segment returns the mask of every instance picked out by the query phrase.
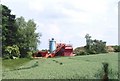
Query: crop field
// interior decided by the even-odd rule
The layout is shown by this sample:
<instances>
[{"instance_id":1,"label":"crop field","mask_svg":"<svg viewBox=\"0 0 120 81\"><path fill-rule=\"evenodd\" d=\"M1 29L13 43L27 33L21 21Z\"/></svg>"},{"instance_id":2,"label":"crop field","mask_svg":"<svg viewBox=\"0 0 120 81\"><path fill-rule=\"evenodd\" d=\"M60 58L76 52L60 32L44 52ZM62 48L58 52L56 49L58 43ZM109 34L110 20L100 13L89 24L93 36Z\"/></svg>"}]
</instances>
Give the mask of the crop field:
<instances>
[{"instance_id":1,"label":"crop field","mask_svg":"<svg viewBox=\"0 0 120 81\"><path fill-rule=\"evenodd\" d=\"M83 56L65 57L47 58L40 58L31 60L27 62L16 67L13 64L14 68L9 67L5 64L7 63L3 63L3 67L2 78L5 79L97 79L101 78L101 75L105 74L103 73L102 64L103 62L107 62L109 65L109 73L108 77L111 79L118 79L118 53L105 53L107 54L90 55Z\"/></svg>"}]
</instances>

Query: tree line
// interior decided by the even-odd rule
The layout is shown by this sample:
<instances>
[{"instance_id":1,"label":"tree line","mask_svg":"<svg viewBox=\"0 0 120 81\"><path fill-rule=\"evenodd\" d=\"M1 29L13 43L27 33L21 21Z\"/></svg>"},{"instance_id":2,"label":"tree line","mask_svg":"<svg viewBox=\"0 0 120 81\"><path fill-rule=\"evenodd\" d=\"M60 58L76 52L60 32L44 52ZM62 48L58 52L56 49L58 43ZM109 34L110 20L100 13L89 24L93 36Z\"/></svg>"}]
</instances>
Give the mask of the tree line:
<instances>
[{"instance_id":1,"label":"tree line","mask_svg":"<svg viewBox=\"0 0 120 81\"><path fill-rule=\"evenodd\" d=\"M2 26L0 26L0 27L2 30L2 38L0 39L2 42L2 57L7 59L15 57L23 58L25 57L29 57L31 56L33 52L37 50L37 44L41 43L40 42L39 40L41 36L41 34L40 33L36 33L36 23L33 21L35 20L29 19L27 22L24 17L22 17L16 18L16 15L11 14L11 10L6 6L4 5L0 5L0 10L2 11L0 11L2 14Z\"/></svg>"},{"instance_id":2,"label":"tree line","mask_svg":"<svg viewBox=\"0 0 120 81\"><path fill-rule=\"evenodd\" d=\"M88 53L93 54L103 53L107 53L106 44L106 42L101 40L94 39L94 40L90 38L92 37L88 34L87 33L85 37L86 39L86 44L85 48Z\"/></svg>"},{"instance_id":3,"label":"tree line","mask_svg":"<svg viewBox=\"0 0 120 81\"><path fill-rule=\"evenodd\" d=\"M74 53L77 55L86 55L95 54L104 53L108 53L110 49L109 49L107 45L106 47L106 42L102 40L93 39L95 40L91 39L92 37L88 34L85 35L86 41L86 45L83 47L79 47L74 50ZM113 51L111 52L120 52L120 45L114 45L116 46L111 46L112 50L109 52Z\"/></svg>"}]
</instances>

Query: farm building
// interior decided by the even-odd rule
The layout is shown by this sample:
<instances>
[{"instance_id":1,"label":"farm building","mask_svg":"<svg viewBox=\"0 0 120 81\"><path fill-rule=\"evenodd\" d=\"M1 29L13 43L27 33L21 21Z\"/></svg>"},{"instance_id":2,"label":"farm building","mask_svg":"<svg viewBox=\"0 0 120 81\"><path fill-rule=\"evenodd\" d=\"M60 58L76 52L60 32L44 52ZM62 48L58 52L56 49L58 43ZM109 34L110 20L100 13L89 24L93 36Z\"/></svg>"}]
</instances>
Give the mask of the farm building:
<instances>
[{"instance_id":1,"label":"farm building","mask_svg":"<svg viewBox=\"0 0 120 81\"><path fill-rule=\"evenodd\" d=\"M56 42L53 37L50 41L49 39L49 50L47 51L48 50L44 51L38 51L37 53L33 54L33 57L49 57L62 56L73 56L73 49L72 45L63 43L56 43Z\"/></svg>"}]
</instances>

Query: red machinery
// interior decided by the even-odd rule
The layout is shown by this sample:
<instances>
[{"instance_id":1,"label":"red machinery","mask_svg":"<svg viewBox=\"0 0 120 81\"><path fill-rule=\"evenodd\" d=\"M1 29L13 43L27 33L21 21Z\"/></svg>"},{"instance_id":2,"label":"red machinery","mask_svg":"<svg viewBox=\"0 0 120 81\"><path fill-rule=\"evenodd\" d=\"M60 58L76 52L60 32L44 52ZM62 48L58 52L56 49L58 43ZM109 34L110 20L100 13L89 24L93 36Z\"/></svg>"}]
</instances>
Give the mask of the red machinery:
<instances>
[{"instance_id":1,"label":"red machinery","mask_svg":"<svg viewBox=\"0 0 120 81\"><path fill-rule=\"evenodd\" d=\"M72 45L62 44L64 43L60 43L56 45L56 50L51 53L50 53L47 51L38 51L38 52L33 54L33 57L46 57L46 58L50 57L61 56L73 56L73 49Z\"/></svg>"}]
</instances>

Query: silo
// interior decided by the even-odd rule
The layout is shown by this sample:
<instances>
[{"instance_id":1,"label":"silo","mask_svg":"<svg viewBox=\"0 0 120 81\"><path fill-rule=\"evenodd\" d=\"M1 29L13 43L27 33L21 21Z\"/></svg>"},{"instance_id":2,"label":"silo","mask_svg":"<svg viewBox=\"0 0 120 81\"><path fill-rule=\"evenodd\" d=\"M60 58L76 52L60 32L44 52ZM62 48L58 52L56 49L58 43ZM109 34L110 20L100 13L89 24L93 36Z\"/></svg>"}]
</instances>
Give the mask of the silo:
<instances>
[{"instance_id":1,"label":"silo","mask_svg":"<svg viewBox=\"0 0 120 81\"><path fill-rule=\"evenodd\" d=\"M56 42L53 37L52 40L49 40L49 49L50 53L51 53L56 50Z\"/></svg>"}]
</instances>

